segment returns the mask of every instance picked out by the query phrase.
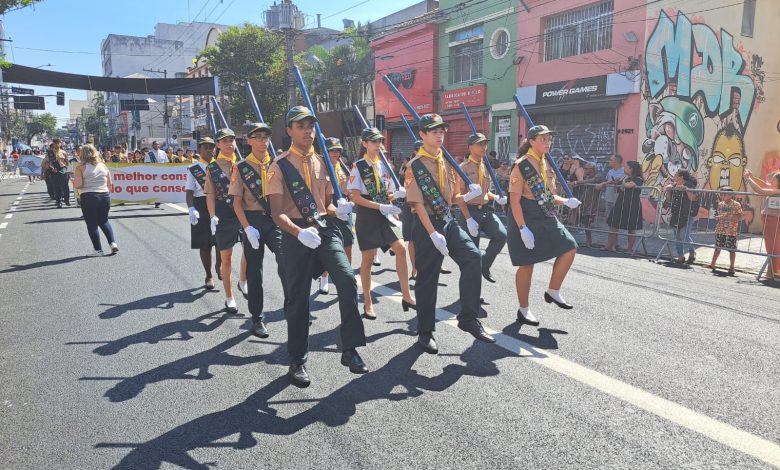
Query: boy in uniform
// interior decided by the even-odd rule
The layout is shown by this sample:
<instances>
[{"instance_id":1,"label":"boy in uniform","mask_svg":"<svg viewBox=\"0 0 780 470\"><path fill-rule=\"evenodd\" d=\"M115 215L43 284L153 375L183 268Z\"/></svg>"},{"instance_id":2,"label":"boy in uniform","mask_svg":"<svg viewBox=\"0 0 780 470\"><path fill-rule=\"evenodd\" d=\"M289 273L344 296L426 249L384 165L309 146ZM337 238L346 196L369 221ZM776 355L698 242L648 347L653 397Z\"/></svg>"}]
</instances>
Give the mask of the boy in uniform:
<instances>
[{"instance_id":1,"label":"boy in uniform","mask_svg":"<svg viewBox=\"0 0 780 470\"><path fill-rule=\"evenodd\" d=\"M288 302L286 284L285 263L282 256L281 243L281 232L272 219L267 195L268 169L271 163L271 157L268 153L268 145L272 131L269 125L262 123L254 123L249 127L248 141L253 150L244 161L234 164L229 192L234 199L233 208L243 230L242 242L246 264L246 273L248 285L248 307L253 320L252 334L261 338L267 338L269 334L263 319L263 307L264 299L262 270L265 245L275 254L278 274L282 283L285 310Z\"/></svg>"},{"instance_id":2,"label":"boy in uniform","mask_svg":"<svg viewBox=\"0 0 780 470\"><path fill-rule=\"evenodd\" d=\"M332 203L334 191L323 159L313 151L316 119L307 107L297 106L288 111L286 116L287 132L292 141L290 149L279 156L272 164L268 173L269 180L267 193L270 197L273 219L282 231L282 247L287 265L295 268L287 270L287 287L291 295L286 313L290 364L288 375L295 386L306 387L311 383L305 365L308 354L309 320L309 297L311 282L327 270L337 288L341 318L341 363L357 374L367 373L368 369L355 349L366 344L364 328L358 308L356 281L346 255L340 230L332 220L334 215L343 220L349 219L352 204L341 198L336 206Z\"/></svg>"},{"instance_id":3,"label":"boy in uniform","mask_svg":"<svg viewBox=\"0 0 780 470\"><path fill-rule=\"evenodd\" d=\"M407 202L418 218L411 231L416 253L417 280L415 285L418 325L418 343L427 353L438 354L438 346L433 336L438 283L443 257L448 255L458 264L461 274L459 283L461 311L458 315L458 327L483 342L494 343L495 339L486 333L478 319L481 288L481 254L468 235L456 223L450 213L450 205L463 199L463 195L458 194L455 176L444 159L441 149L448 124L437 114L426 114L419 120L419 135L423 144L408 166L404 184L407 194Z\"/></svg>"}]
</instances>

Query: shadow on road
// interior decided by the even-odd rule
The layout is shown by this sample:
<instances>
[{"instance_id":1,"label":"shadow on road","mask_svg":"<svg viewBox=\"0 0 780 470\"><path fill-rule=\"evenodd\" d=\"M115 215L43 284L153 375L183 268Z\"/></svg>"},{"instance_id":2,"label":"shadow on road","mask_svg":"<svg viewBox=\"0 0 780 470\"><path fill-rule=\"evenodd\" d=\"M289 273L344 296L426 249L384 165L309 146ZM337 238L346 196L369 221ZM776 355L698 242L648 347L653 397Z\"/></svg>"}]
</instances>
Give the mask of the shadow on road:
<instances>
[{"instance_id":1,"label":"shadow on road","mask_svg":"<svg viewBox=\"0 0 780 470\"><path fill-rule=\"evenodd\" d=\"M194 302L210 292L202 287L198 287L174 292L161 294L140 299L124 304L98 304L102 306L108 306L111 307L98 315L100 319L107 319L116 318L128 312L135 310L142 310L156 308L169 310L173 308L175 304L184 304Z\"/></svg>"},{"instance_id":2,"label":"shadow on road","mask_svg":"<svg viewBox=\"0 0 780 470\"><path fill-rule=\"evenodd\" d=\"M190 453L198 449L211 448L249 449L258 445L265 447L261 435L291 436L313 424L321 423L329 427L345 426L357 412L360 404L372 401L399 401L418 397L427 392L444 392L465 376L488 377L500 374L495 361L514 355L501 348L475 343L459 356L465 364L447 364L437 376L429 377L421 375L413 368L422 351L414 345L391 359L382 367L368 374L355 378L324 398L317 399L311 408L288 418L280 418L278 408L290 403L305 403L313 400L307 398L285 401L271 400L290 386L285 375L275 379L240 403L224 410L202 416L172 429L146 442L140 443L96 443L96 448L133 448L114 468L118 469L157 468L168 462L189 469L207 469L217 466L217 462L200 462ZM317 371L312 371L316 381ZM236 435L234 440L226 440Z\"/></svg>"},{"instance_id":3,"label":"shadow on road","mask_svg":"<svg viewBox=\"0 0 780 470\"><path fill-rule=\"evenodd\" d=\"M503 329L503 333L526 343L538 349L552 350L556 350L559 348L558 341L555 335L568 335L568 331L554 329L542 328L537 328L538 336L530 336L526 334L521 334L520 331L522 326L519 322L514 322Z\"/></svg>"},{"instance_id":4,"label":"shadow on road","mask_svg":"<svg viewBox=\"0 0 780 470\"><path fill-rule=\"evenodd\" d=\"M8 268L4 270L0 271L0 274L7 273L23 271L44 267L50 266L54 266L68 263L89 258L83 254L82 256L77 256L55 260L40 261L32 263L25 265L12 265Z\"/></svg>"}]
</instances>

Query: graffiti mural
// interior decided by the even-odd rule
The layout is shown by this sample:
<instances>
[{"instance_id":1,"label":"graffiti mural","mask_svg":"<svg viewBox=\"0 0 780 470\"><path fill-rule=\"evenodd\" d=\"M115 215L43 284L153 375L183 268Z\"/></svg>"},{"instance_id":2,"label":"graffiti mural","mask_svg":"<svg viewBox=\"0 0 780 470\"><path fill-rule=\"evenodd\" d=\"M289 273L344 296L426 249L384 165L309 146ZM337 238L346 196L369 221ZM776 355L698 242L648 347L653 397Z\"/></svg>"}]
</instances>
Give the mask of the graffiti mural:
<instances>
[{"instance_id":1,"label":"graffiti mural","mask_svg":"<svg viewBox=\"0 0 780 470\"><path fill-rule=\"evenodd\" d=\"M733 35L724 29L714 30L703 22L692 22L681 10L675 13L662 10L648 38L645 53L645 76L643 92L648 108L645 124L646 139L642 143L642 163L646 184L656 188L652 195L657 196L679 169L686 169L697 175L701 187L716 189L729 185L735 190L743 189L742 176L746 167L748 156L745 150L745 133L749 125L752 113L765 98L763 88L765 77L762 58L745 50L741 44L735 44Z\"/></svg>"}]
</instances>

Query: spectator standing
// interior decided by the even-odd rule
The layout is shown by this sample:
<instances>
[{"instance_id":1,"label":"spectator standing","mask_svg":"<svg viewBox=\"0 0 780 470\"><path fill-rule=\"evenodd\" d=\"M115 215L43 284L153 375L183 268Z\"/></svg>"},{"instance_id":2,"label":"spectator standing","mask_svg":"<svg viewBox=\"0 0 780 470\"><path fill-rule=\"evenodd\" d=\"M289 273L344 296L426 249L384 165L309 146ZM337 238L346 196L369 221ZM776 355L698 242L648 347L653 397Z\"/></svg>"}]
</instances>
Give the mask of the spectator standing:
<instances>
[{"instance_id":1,"label":"spectator standing","mask_svg":"<svg viewBox=\"0 0 780 470\"><path fill-rule=\"evenodd\" d=\"M763 205L761 212L762 221L764 226L764 230L763 234L766 250L769 255L769 277L775 279L780 277L780 234L780 171L776 171L770 174L768 183L754 176L750 170L745 170L745 180L758 194L768 196Z\"/></svg>"},{"instance_id":2,"label":"spectator standing","mask_svg":"<svg viewBox=\"0 0 780 470\"><path fill-rule=\"evenodd\" d=\"M52 175L52 184L54 191L54 197L58 208L61 208L63 203L70 207L70 194L68 176L67 172L68 162L67 154L60 148L60 138L54 138L47 155L51 167Z\"/></svg>"},{"instance_id":3,"label":"spectator standing","mask_svg":"<svg viewBox=\"0 0 780 470\"><path fill-rule=\"evenodd\" d=\"M716 215L717 223L715 230L716 239L715 248L711 262L708 267L714 272L716 271L716 262L722 249L729 251L730 265L728 272L731 276L735 274L735 265L737 233L738 227L742 217L743 211L740 203L733 199L729 192L733 191L732 187L726 186L719 189L725 193L722 196L723 200L719 202Z\"/></svg>"},{"instance_id":4,"label":"spectator standing","mask_svg":"<svg viewBox=\"0 0 780 470\"><path fill-rule=\"evenodd\" d=\"M152 149L147 152L144 161L146 163L169 163L170 161L167 156L166 152L161 149L157 141L152 141Z\"/></svg>"},{"instance_id":5,"label":"spectator standing","mask_svg":"<svg viewBox=\"0 0 780 470\"><path fill-rule=\"evenodd\" d=\"M670 226L673 227L676 242L675 246L678 257L674 260L679 263L685 263L684 251L687 244L691 257L695 257L692 245L689 245L688 223L691 216L691 211L693 202L698 200L698 195L689 190L696 186L688 170L677 170L677 172L674 177L674 184L667 185L665 189L666 194L664 207L669 207L671 215L669 222Z\"/></svg>"},{"instance_id":6,"label":"spectator standing","mask_svg":"<svg viewBox=\"0 0 780 470\"><path fill-rule=\"evenodd\" d=\"M602 190L607 189L604 193L604 197L606 204L606 214L610 214L616 202L618 195L616 188L616 186L620 185L625 175L625 173L622 155L616 154L609 158L609 167L606 173L604 181L597 186L597 189Z\"/></svg>"},{"instance_id":7,"label":"spectator standing","mask_svg":"<svg viewBox=\"0 0 780 470\"><path fill-rule=\"evenodd\" d=\"M74 182L74 187L80 191L81 197L81 209L94 250L89 256L103 256L98 227L103 232L109 243L113 254L118 253L118 246L115 241L113 231L108 218L110 207L110 194L112 187L112 182L110 170L100 159L98 150L90 143L81 148L80 163L75 169Z\"/></svg>"},{"instance_id":8,"label":"spectator standing","mask_svg":"<svg viewBox=\"0 0 780 470\"><path fill-rule=\"evenodd\" d=\"M612 230L608 233L608 240L604 250L609 251L616 251L618 230L622 229L628 231L628 239L627 252L632 253L635 241L635 231L642 228L641 189L643 182L641 165L635 161L629 161L624 164L624 176L620 185L616 188L617 198L607 218L607 223Z\"/></svg>"}]
</instances>

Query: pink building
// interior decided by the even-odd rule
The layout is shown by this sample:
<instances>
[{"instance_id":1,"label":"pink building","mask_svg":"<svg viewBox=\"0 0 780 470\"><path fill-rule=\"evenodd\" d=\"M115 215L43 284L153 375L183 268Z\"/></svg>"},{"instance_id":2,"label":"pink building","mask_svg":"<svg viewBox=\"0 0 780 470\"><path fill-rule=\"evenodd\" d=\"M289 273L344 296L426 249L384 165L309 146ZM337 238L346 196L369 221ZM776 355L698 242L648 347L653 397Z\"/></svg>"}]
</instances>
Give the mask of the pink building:
<instances>
[{"instance_id":1,"label":"pink building","mask_svg":"<svg viewBox=\"0 0 780 470\"><path fill-rule=\"evenodd\" d=\"M557 133L551 153L559 158L564 153L577 154L603 169L610 155L618 152L627 160L637 160L637 149L644 130L638 128L641 102L640 88L641 78L640 64L643 53L646 9L644 0L568 0L564 2L551 2L544 0L525 1L530 11L521 11L519 15L517 82L517 96L536 124L545 124ZM518 131L522 138L528 129L522 118Z\"/></svg>"}]
</instances>

